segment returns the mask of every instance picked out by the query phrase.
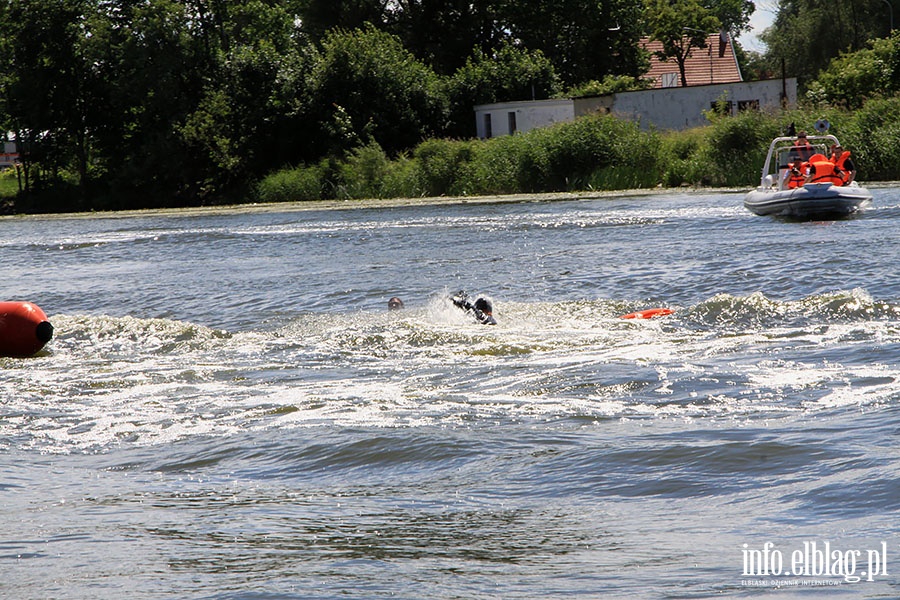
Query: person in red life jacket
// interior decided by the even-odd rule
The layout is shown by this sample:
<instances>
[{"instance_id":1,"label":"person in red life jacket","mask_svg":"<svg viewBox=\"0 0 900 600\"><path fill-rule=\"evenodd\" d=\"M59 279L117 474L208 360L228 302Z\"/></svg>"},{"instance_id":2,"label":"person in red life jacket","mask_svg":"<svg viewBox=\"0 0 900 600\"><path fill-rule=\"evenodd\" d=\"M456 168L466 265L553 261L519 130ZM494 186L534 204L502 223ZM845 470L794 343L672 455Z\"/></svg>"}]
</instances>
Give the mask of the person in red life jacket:
<instances>
[{"instance_id":1,"label":"person in red life jacket","mask_svg":"<svg viewBox=\"0 0 900 600\"><path fill-rule=\"evenodd\" d=\"M800 131L798 135L795 143L790 152L799 156L804 161L808 161L815 151L808 141L806 131Z\"/></svg>"},{"instance_id":2,"label":"person in red life jacket","mask_svg":"<svg viewBox=\"0 0 900 600\"><path fill-rule=\"evenodd\" d=\"M789 170L785 173L786 183L785 188L792 189L802 187L807 181L808 165L800 159L796 159L793 163L789 163Z\"/></svg>"},{"instance_id":3,"label":"person in red life jacket","mask_svg":"<svg viewBox=\"0 0 900 600\"><path fill-rule=\"evenodd\" d=\"M809 164L809 171L807 177L807 183L829 183L833 185L839 186L843 185L843 180L837 173L835 169L835 164L818 153Z\"/></svg>"},{"instance_id":4,"label":"person in red life jacket","mask_svg":"<svg viewBox=\"0 0 900 600\"><path fill-rule=\"evenodd\" d=\"M842 182L841 185L848 185L855 180L856 171L855 166L850 158L850 151L844 151L840 145L833 145L831 151L831 161L835 166L835 171Z\"/></svg>"}]
</instances>

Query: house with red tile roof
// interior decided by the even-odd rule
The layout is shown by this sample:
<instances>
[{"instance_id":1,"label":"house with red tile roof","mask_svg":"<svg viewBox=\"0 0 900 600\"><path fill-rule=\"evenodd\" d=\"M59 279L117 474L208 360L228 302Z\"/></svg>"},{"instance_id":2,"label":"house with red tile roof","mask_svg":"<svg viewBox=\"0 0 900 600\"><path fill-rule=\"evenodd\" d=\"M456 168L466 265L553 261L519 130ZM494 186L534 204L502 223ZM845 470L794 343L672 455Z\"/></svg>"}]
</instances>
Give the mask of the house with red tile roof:
<instances>
[{"instance_id":1,"label":"house with red tile roof","mask_svg":"<svg viewBox=\"0 0 900 600\"><path fill-rule=\"evenodd\" d=\"M709 35L706 40L706 48L693 47L685 61L685 74L686 86L734 83L743 81L732 41L729 35L724 33ZM645 37L640 40L640 46L651 54L650 70L644 77L652 81L654 88L676 87L683 86L678 65L674 58L664 61L654 54L663 50L663 44Z\"/></svg>"}]
</instances>

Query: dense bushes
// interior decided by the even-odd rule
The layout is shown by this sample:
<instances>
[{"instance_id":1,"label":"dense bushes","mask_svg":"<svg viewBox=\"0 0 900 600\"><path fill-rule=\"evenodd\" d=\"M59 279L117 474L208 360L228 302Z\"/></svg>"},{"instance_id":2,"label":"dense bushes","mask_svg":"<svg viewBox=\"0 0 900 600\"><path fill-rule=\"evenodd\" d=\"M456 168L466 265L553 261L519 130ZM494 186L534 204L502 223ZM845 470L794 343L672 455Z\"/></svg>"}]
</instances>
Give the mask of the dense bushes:
<instances>
[{"instance_id":1,"label":"dense bushes","mask_svg":"<svg viewBox=\"0 0 900 600\"><path fill-rule=\"evenodd\" d=\"M730 186L739 186L757 183L771 140L782 133L785 128L776 120L758 111L747 111L734 118L724 117L715 118L708 140L708 144L702 151L702 164L708 169L704 176L704 182L711 185Z\"/></svg>"},{"instance_id":2,"label":"dense bushes","mask_svg":"<svg viewBox=\"0 0 900 600\"><path fill-rule=\"evenodd\" d=\"M506 136L484 141L430 140L419 145L409 157L403 156L390 162L374 143L349 155L337 169L326 170L319 164L280 171L264 179L258 187L259 198L264 201L294 200L312 199L316 197L343 198L406 196L473 195L560 191L592 188L615 189L656 185L659 179L659 156L657 134L641 132L635 124L604 116L596 116L533 131L523 135Z\"/></svg>"},{"instance_id":3,"label":"dense bushes","mask_svg":"<svg viewBox=\"0 0 900 600\"><path fill-rule=\"evenodd\" d=\"M842 130L841 141L852 153L854 163L859 171L858 180L900 180L900 127L900 96L891 98L871 100L861 109L853 114L853 118Z\"/></svg>"},{"instance_id":4,"label":"dense bushes","mask_svg":"<svg viewBox=\"0 0 900 600\"><path fill-rule=\"evenodd\" d=\"M637 125L608 116L592 116L526 133L485 140L430 140L422 143L410 155L391 160L373 143L348 155L345 159L279 171L265 178L258 187L258 199L265 202L290 200L479 195L683 186L718 186L751 187L757 184L771 138L784 134L790 125L811 131L816 120L824 117L854 157L861 180L890 180L900 178L900 97L873 101L855 113L832 109L816 112L795 110L776 115L751 111L732 117L712 116L709 126L681 132L641 131Z\"/></svg>"},{"instance_id":5,"label":"dense bushes","mask_svg":"<svg viewBox=\"0 0 900 600\"><path fill-rule=\"evenodd\" d=\"M816 103L840 106L849 109L862 108L869 99L881 97L889 97L900 90L900 31L892 33L892 37L872 40L869 47L850 53L844 53L831 61L828 65L809 86L807 97Z\"/></svg>"}]
</instances>

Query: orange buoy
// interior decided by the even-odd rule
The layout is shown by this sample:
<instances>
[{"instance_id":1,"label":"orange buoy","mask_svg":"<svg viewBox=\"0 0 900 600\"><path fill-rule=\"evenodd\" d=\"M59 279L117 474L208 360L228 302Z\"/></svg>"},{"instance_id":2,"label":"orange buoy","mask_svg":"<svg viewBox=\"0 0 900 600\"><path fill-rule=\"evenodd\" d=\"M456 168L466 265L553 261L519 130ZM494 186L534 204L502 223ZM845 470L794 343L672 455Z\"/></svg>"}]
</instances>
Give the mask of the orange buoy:
<instances>
[{"instance_id":1,"label":"orange buoy","mask_svg":"<svg viewBox=\"0 0 900 600\"><path fill-rule=\"evenodd\" d=\"M36 354L53 337L53 327L42 310L37 306L29 302L0 302L0 356L7 357L27 357Z\"/></svg>"},{"instance_id":2,"label":"orange buoy","mask_svg":"<svg viewBox=\"0 0 900 600\"><path fill-rule=\"evenodd\" d=\"M674 312L672 309L661 307L634 312L624 315L619 318L626 319L649 319L658 316L668 315Z\"/></svg>"}]
</instances>

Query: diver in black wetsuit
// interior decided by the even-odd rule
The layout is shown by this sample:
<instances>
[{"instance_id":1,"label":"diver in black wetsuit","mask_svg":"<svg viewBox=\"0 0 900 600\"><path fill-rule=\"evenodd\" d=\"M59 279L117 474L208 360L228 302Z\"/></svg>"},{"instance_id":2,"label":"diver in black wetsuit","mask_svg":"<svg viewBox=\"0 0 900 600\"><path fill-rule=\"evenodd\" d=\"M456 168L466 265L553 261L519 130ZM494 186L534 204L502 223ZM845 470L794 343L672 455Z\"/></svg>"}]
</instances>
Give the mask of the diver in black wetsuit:
<instances>
[{"instance_id":1,"label":"diver in black wetsuit","mask_svg":"<svg viewBox=\"0 0 900 600\"><path fill-rule=\"evenodd\" d=\"M497 321L492 317L492 305L487 299L480 297L473 303L470 302L465 292L459 292L450 298L454 305L470 314L474 316L479 323L486 325L496 325Z\"/></svg>"}]
</instances>

